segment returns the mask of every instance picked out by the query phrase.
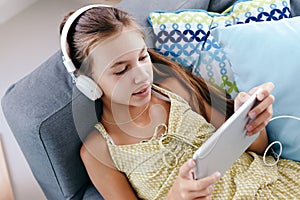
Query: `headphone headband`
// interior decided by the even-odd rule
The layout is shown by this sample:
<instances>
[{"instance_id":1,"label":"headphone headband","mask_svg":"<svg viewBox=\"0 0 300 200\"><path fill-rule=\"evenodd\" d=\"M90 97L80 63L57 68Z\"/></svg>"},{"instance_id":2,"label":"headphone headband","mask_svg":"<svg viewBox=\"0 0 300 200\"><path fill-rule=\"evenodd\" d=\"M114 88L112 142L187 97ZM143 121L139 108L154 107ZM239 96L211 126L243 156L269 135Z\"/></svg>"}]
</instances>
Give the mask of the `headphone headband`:
<instances>
[{"instance_id":1,"label":"headphone headband","mask_svg":"<svg viewBox=\"0 0 300 200\"><path fill-rule=\"evenodd\" d=\"M88 5L80 8L73 13L67 20L62 30L60 44L61 42L61 48L63 56L62 57L64 65L72 77L74 82L76 81L76 77L75 77L74 73L76 69L67 51L67 38L69 30L73 23L81 14L90 9L96 7L110 7L112 6L101 4L91 4L93 5Z\"/></svg>"}]
</instances>

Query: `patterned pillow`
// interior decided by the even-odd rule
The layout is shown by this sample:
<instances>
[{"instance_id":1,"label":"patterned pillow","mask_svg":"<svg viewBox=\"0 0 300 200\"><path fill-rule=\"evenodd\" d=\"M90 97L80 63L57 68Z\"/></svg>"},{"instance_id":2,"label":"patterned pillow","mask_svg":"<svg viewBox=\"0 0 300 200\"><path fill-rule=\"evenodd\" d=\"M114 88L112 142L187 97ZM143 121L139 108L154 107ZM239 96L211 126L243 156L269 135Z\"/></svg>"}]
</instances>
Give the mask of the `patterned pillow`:
<instances>
[{"instance_id":1,"label":"patterned pillow","mask_svg":"<svg viewBox=\"0 0 300 200\"><path fill-rule=\"evenodd\" d=\"M211 30L217 27L223 27L240 24L255 22L279 20L283 18L291 18L289 0L255 0L249 1L245 0L235 2L232 6L222 13L214 13L203 10L181 10L174 12L155 11L150 14L148 19L153 28L155 36L155 47L158 52L171 58L189 69L194 73L202 77L206 80L218 87L226 90L231 97L235 97L238 91L231 69L231 65L222 49L210 33Z\"/></svg>"}]
</instances>

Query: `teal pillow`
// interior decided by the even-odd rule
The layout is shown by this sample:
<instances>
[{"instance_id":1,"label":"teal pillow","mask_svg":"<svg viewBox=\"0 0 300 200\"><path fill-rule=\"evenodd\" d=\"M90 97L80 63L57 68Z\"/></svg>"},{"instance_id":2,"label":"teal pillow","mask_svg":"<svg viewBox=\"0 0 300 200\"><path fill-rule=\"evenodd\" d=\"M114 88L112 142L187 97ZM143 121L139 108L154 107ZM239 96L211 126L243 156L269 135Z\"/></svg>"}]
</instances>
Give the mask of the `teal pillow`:
<instances>
[{"instance_id":1,"label":"teal pillow","mask_svg":"<svg viewBox=\"0 0 300 200\"><path fill-rule=\"evenodd\" d=\"M222 14L210 12L203 10L181 10L174 12L156 11L149 14L149 21L153 28L155 45L156 50L178 62L189 69L195 74L200 76L209 82L220 88L225 89L231 97L235 97L238 91L233 76L227 57L213 37L209 34L211 30L217 27L223 27L240 24L265 21L278 20L290 17L290 2L285 0L245 0L236 2Z\"/></svg>"},{"instance_id":2,"label":"teal pillow","mask_svg":"<svg viewBox=\"0 0 300 200\"><path fill-rule=\"evenodd\" d=\"M251 24L246 24L242 26L235 26L224 28L217 28L211 33L223 49L232 64L232 69L234 73L234 77L239 90L243 91L247 91L255 86L265 82L272 82L276 85L272 93L275 97L275 101L273 107L274 113L274 117L284 115L300 117L300 81L299 77L300 71L300 16L294 18L284 19L280 21L266 22ZM282 157L288 159L300 161L300 121L293 119L277 119L269 123L267 127L269 142L278 141L282 142L283 148ZM278 154L279 146L275 145L274 147Z\"/></svg>"}]
</instances>

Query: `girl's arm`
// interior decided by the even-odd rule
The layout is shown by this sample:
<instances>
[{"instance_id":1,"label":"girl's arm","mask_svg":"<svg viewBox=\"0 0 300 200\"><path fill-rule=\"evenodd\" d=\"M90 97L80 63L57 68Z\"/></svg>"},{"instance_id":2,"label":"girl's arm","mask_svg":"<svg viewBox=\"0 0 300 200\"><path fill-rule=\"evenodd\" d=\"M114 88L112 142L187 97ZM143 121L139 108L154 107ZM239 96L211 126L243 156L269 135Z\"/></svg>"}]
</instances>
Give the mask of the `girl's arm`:
<instances>
[{"instance_id":1,"label":"girl's arm","mask_svg":"<svg viewBox=\"0 0 300 200\"><path fill-rule=\"evenodd\" d=\"M248 149L248 150L253 151L259 154L263 154L268 144L268 140L265 128L271 118L273 114L272 103L273 105L274 100L274 96L269 93L274 89L274 87L273 83L268 82L261 85L252 89L247 93L241 91L235 99L235 104L234 106L236 111L260 86L263 89L261 93L257 95L258 104L251 110L250 111L248 115L253 121L247 124L246 128L248 132L246 133L249 135L256 134L254 133L260 132L258 137L255 141Z\"/></svg>"},{"instance_id":2,"label":"girl's arm","mask_svg":"<svg viewBox=\"0 0 300 200\"><path fill-rule=\"evenodd\" d=\"M261 132L257 134L260 134L257 139L253 142L247 150L252 151L258 154L262 155L264 152L268 144L268 140L266 132L266 131L265 127Z\"/></svg>"},{"instance_id":3,"label":"girl's arm","mask_svg":"<svg viewBox=\"0 0 300 200\"><path fill-rule=\"evenodd\" d=\"M88 137L82 146L80 151L80 155L83 162L90 178L92 182L96 188L101 194L105 199L109 200L122 199L126 200L131 199L133 200L137 198L127 179L125 175L117 170L112 161L108 151L106 143L102 136L96 131L93 131Z\"/></svg>"}]
</instances>

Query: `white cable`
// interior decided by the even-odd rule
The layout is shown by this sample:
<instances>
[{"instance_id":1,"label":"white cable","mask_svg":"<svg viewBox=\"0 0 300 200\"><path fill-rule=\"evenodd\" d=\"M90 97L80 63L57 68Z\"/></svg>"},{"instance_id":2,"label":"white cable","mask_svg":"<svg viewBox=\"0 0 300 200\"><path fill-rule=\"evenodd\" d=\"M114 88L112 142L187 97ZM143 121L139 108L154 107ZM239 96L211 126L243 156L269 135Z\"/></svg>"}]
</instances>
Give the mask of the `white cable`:
<instances>
[{"instance_id":1,"label":"white cable","mask_svg":"<svg viewBox=\"0 0 300 200\"><path fill-rule=\"evenodd\" d=\"M283 116L278 116L274 117L268 121L270 122L277 119L287 118L290 119L294 119L300 121L300 118L298 117L286 115L281 115Z\"/></svg>"},{"instance_id":2,"label":"white cable","mask_svg":"<svg viewBox=\"0 0 300 200\"><path fill-rule=\"evenodd\" d=\"M270 145L269 144L265 151L263 157L263 161L265 165L269 166L273 166L277 164L282 153L282 146L281 142L277 141L272 142ZM271 150L273 154L276 159L277 160L273 163L267 163L265 157L266 159L266 155L269 150L271 147L272 146L275 144L277 144L275 143L279 144L280 148L279 153L278 155L272 148Z\"/></svg>"},{"instance_id":3,"label":"white cable","mask_svg":"<svg viewBox=\"0 0 300 200\"><path fill-rule=\"evenodd\" d=\"M265 165L269 166L273 166L277 164L282 153L282 147L283 149L281 142L279 141L275 141L273 142L269 145L268 146L265 151L263 157L263 161ZM270 164L266 162L265 158L267 153L268 152L270 148L271 148L272 153L276 159L276 161L275 162ZM283 116L277 116L270 119L269 122L270 122L277 119L294 119L300 121L300 118L298 117L286 115L281 115ZM280 148L279 149L279 154L276 153L271 147L275 144L278 144Z\"/></svg>"}]
</instances>

